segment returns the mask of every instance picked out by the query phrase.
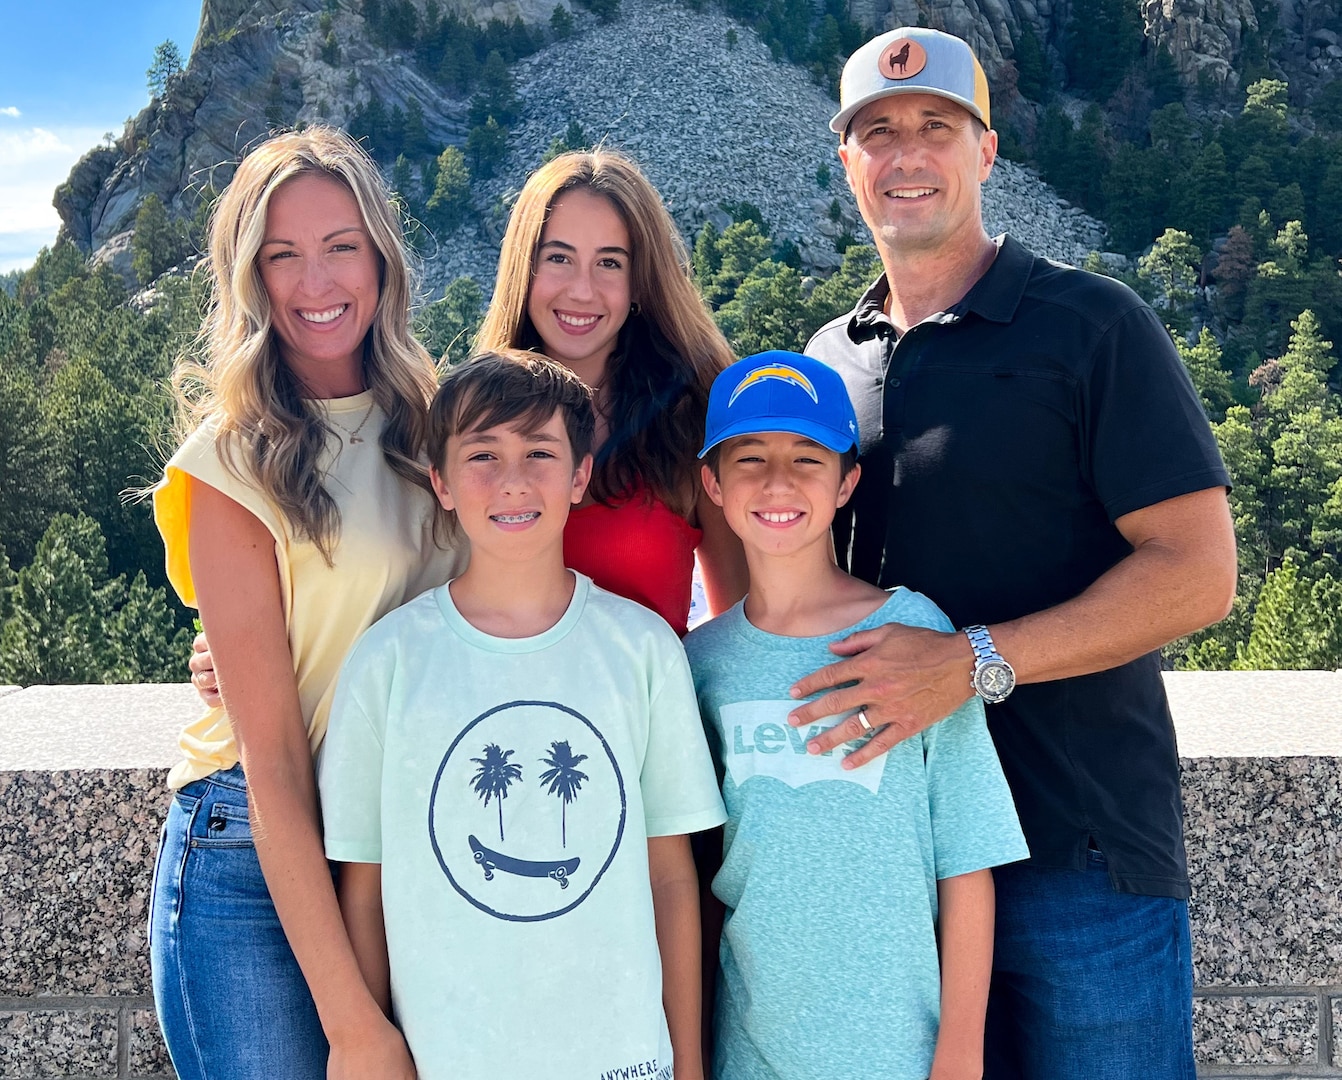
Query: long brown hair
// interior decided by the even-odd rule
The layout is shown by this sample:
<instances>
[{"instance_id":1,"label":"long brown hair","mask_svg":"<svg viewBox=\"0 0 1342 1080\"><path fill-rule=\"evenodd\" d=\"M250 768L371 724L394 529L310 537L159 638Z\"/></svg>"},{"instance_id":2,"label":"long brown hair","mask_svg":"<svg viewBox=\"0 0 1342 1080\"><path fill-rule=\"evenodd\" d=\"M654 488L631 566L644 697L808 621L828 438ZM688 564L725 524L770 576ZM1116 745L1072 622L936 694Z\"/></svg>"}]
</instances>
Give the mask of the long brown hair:
<instances>
[{"instance_id":1,"label":"long brown hair","mask_svg":"<svg viewBox=\"0 0 1342 1080\"><path fill-rule=\"evenodd\" d=\"M199 358L184 358L173 372L173 385L179 407L179 438L206 421L214 421L221 460L240 477L245 473L276 504L294 535L312 540L329 563L340 525L338 507L323 483L318 463L330 430L322 414L303 398L300 386L284 361L271 324L270 302L257 266L269 201L282 185L301 175L327 176L351 190L381 262L379 298L364 349L364 381L388 419L379 443L388 464L401 478L431 491L421 457L425 445L427 405L437 387L433 360L409 332L409 310L412 288L400 222L378 168L352 138L337 128L320 125L268 139L244 158L211 214L206 268L212 283L212 298L195 348Z\"/></svg>"},{"instance_id":2,"label":"long brown hair","mask_svg":"<svg viewBox=\"0 0 1342 1080\"><path fill-rule=\"evenodd\" d=\"M527 302L543 229L554 200L564 192L581 188L606 198L619 213L629 233L631 245L631 294L636 304L619 333L607 376L609 436L596 455L590 490L598 501L609 503L642 485L685 517L692 511L698 486L696 453L703 438L708 392L715 375L735 358L691 281L687 250L657 192L632 160L614 151L564 153L531 174L514 207L502 245L495 291L475 343L476 352L518 348L544 352L544 346L527 312Z\"/></svg>"}]
</instances>

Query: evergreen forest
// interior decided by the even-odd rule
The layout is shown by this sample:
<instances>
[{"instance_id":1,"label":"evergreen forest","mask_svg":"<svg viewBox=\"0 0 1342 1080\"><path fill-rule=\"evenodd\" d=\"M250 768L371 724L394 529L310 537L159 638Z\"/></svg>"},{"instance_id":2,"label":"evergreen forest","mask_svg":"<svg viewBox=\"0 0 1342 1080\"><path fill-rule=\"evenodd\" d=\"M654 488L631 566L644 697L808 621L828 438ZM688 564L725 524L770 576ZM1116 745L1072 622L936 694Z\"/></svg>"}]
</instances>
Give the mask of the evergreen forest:
<instances>
[{"instance_id":1,"label":"evergreen forest","mask_svg":"<svg viewBox=\"0 0 1342 1080\"><path fill-rule=\"evenodd\" d=\"M992 89L1006 155L1034 166L1061 194L1109 225L1109 254L1093 253L1086 268L1123 279L1161 313L1199 392L1235 484L1231 498L1239 544L1240 586L1233 613L1222 624L1166 648L1167 666L1198 669L1339 668L1342 662L1342 407L1335 343L1342 340L1342 83L1294 89L1273 64L1273 6L1264 1L1239 90L1181 86L1170 57L1149 46L1131 0L1075 0L1061 71L1027 32ZM0 277L0 684L181 681L192 621L167 588L160 542L141 491L157 478L170 449L169 371L198 331L204 300L200 276L162 272L199 246L210 199L190 221L173 222L153 196L138 211L134 267L141 292L64 241L42 251L31 268ZM370 99L349 120L384 166L406 209L413 240L450 235L471 217L471 184L499 164L518 107L507 68L519 57L574 32L571 17L559 6L548 27L472 22L397 0L362 0L364 18L389 48L402 48L435 84L472 98L472 128L463 146L431 146L414 106L386 110ZM841 237L842 266L825 281L805 277L792 244L776 244L758 208L723 201L730 226L705 225L693 242L693 277L739 356L766 348L800 349L815 328L848 309L880 268L873 248ZM866 37L835 0L725 0L717 6L756 30L773 51L833 89L844 56ZM416 314L416 332L432 353L450 364L464 359L487 298L479 282L460 277ZM585 145L582 130L556 134L548 154ZM614 18L620 0L585 0L596 18Z\"/></svg>"}]
</instances>

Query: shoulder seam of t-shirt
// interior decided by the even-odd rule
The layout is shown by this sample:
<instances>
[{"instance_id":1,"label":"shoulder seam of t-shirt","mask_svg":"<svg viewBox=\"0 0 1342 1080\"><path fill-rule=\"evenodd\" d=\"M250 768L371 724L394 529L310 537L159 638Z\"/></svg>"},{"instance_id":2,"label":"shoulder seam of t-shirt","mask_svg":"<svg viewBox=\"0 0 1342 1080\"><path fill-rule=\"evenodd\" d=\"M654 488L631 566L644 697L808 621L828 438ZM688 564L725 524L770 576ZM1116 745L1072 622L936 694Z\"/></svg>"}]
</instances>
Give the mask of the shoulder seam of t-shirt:
<instances>
[{"instance_id":1,"label":"shoulder seam of t-shirt","mask_svg":"<svg viewBox=\"0 0 1342 1080\"><path fill-rule=\"evenodd\" d=\"M346 697L351 706L357 709L360 718L368 729L369 733L376 741L379 747L385 752L385 731L379 732L377 728L372 722L364 705L357 696L357 688L352 688L350 693Z\"/></svg>"},{"instance_id":2,"label":"shoulder seam of t-shirt","mask_svg":"<svg viewBox=\"0 0 1342 1080\"><path fill-rule=\"evenodd\" d=\"M677 649L681 655L677 656L675 652L671 652L662 667L657 673L649 699L650 712L652 707L666 689L672 669L682 662L688 667L688 657L677 639Z\"/></svg>"}]
</instances>

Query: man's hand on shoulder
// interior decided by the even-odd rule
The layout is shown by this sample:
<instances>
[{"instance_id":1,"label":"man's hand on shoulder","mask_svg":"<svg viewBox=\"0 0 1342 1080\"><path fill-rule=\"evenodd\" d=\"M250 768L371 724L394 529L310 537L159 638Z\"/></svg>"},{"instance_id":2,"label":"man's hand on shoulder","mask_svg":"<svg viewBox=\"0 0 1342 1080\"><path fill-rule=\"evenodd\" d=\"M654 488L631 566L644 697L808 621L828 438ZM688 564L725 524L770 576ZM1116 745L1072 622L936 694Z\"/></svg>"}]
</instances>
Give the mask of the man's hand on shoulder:
<instances>
[{"instance_id":1,"label":"man's hand on shoulder","mask_svg":"<svg viewBox=\"0 0 1342 1080\"><path fill-rule=\"evenodd\" d=\"M970 697L974 655L967 638L960 632L945 632L893 623L852 635L830 646L832 651L848 658L831 664L794 684L791 693L796 699L839 686L819 698L794 710L788 717L791 724L802 728L824 717L862 709L870 726L879 730L863 747L846 757L843 768L857 768L951 713ZM861 737L866 729L855 714L809 741L808 752L819 754Z\"/></svg>"}]
</instances>

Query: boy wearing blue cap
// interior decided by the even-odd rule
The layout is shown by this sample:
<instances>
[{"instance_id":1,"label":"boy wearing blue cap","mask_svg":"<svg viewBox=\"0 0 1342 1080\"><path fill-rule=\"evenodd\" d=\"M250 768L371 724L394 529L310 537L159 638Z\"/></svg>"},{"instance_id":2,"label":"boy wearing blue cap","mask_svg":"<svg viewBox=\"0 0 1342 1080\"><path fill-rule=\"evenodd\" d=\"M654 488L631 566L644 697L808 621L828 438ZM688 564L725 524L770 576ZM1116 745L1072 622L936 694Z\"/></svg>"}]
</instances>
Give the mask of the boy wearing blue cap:
<instances>
[{"instance_id":1,"label":"boy wearing blue cap","mask_svg":"<svg viewBox=\"0 0 1342 1080\"><path fill-rule=\"evenodd\" d=\"M798 353L770 352L744 359L717 376L709 402L702 482L744 544L750 575L749 593L741 603L685 638L699 700L720 772L727 812L722 866L712 890L728 908L721 941L713 1075L724 1080L825 1080L844 1075L870 1075L892 1080L980 1078L993 926L992 868L1028 855L977 696L945 719L857 768L844 759L874 732L864 710L827 719L806 732L787 724L793 682L832 660L829 643L892 622L950 630L950 622L929 599L905 588L882 591L841 571L835 563L829 525L858 482L856 419L841 378L830 368ZM808 741L837 723L853 741L825 754L808 753Z\"/></svg>"}]
</instances>

